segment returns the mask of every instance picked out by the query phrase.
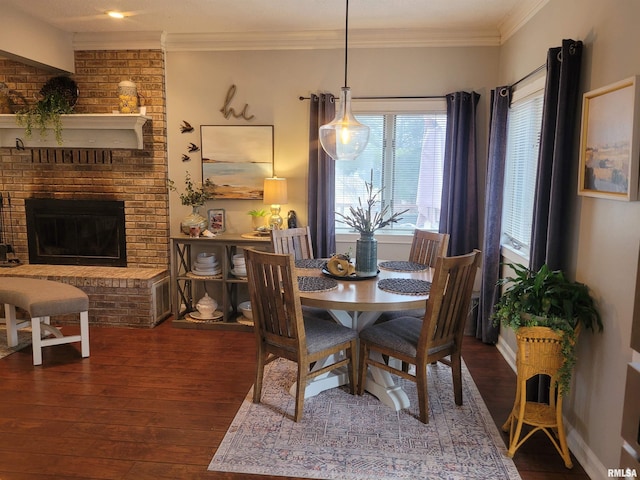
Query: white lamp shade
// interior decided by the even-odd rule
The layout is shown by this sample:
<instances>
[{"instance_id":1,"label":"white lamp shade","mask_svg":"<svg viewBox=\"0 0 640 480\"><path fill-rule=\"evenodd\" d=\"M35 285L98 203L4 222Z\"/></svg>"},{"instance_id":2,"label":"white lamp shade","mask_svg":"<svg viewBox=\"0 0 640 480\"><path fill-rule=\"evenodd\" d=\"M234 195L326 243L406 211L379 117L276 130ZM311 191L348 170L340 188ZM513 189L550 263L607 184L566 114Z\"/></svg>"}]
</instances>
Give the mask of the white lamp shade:
<instances>
[{"instance_id":1,"label":"white lamp shade","mask_svg":"<svg viewBox=\"0 0 640 480\"><path fill-rule=\"evenodd\" d=\"M264 179L264 193L263 200L264 204L273 205L277 205L286 204L288 200L287 195L287 182L285 178L280 178L274 177Z\"/></svg>"},{"instance_id":2,"label":"white lamp shade","mask_svg":"<svg viewBox=\"0 0 640 480\"><path fill-rule=\"evenodd\" d=\"M364 150L368 142L370 130L368 126L364 125L357 121L351 110L351 93L349 87L342 87L341 91L339 107L333 120L329 123L324 125L319 128L319 140L325 152L335 160L353 160L359 156Z\"/></svg>"}]
</instances>

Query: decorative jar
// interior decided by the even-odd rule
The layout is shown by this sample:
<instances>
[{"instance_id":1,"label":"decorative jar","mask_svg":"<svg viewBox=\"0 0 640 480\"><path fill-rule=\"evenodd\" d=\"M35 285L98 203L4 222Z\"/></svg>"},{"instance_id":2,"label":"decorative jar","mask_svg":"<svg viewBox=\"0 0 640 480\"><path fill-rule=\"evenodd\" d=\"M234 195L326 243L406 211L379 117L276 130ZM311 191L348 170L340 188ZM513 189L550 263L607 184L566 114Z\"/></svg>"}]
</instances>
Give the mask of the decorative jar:
<instances>
[{"instance_id":1,"label":"decorative jar","mask_svg":"<svg viewBox=\"0 0 640 480\"><path fill-rule=\"evenodd\" d=\"M199 214L199 206L192 206L192 213L188 215L182 220L181 225L181 229L184 234L190 235L192 227L197 227L202 232L207 229L208 224L208 220L203 216Z\"/></svg>"}]
</instances>

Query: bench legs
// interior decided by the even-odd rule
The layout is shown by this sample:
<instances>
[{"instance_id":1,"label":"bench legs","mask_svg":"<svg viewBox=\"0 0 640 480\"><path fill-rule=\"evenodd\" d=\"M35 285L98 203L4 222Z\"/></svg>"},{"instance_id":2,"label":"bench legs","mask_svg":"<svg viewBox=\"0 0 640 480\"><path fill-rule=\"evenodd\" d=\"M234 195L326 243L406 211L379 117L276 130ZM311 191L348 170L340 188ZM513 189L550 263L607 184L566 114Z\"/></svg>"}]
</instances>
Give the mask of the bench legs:
<instances>
[{"instance_id":1,"label":"bench legs","mask_svg":"<svg viewBox=\"0 0 640 480\"><path fill-rule=\"evenodd\" d=\"M89 357L90 353L89 340L88 311L80 312L80 335L74 335L64 336L60 330L50 325L50 317L35 317L30 320L17 322L14 305L5 304L5 316L7 327L7 336L8 346L12 347L18 344L17 330L31 325L32 333L33 365L42 365L42 347L78 342L81 342L81 351L82 357ZM53 336L53 338L42 338L42 329Z\"/></svg>"},{"instance_id":2,"label":"bench legs","mask_svg":"<svg viewBox=\"0 0 640 480\"><path fill-rule=\"evenodd\" d=\"M5 311L5 316L7 336L7 341L8 347L14 347L18 345L18 329L24 328L29 326L31 322L30 320L21 321L17 321L16 316L15 305L6 304L4 305Z\"/></svg>"}]
</instances>

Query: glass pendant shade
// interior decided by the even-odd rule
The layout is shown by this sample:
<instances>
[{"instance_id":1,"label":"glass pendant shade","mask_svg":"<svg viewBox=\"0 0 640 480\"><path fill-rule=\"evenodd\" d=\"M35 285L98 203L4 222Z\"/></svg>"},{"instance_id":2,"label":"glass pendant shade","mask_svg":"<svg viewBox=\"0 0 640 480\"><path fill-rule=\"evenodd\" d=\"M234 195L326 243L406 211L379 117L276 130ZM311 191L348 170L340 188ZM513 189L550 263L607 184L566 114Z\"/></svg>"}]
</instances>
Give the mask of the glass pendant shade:
<instances>
[{"instance_id":1,"label":"glass pendant shade","mask_svg":"<svg viewBox=\"0 0 640 480\"><path fill-rule=\"evenodd\" d=\"M364 125L357 121L351 110L351 93L349 87L342 87L341 91L339 107L334 118L330 123L323 125L319 128L319 140L325 152L335 160L353 160L359 156L364 150L367 144L370 130L368 126Z\"/></svg>"}]
</instances>

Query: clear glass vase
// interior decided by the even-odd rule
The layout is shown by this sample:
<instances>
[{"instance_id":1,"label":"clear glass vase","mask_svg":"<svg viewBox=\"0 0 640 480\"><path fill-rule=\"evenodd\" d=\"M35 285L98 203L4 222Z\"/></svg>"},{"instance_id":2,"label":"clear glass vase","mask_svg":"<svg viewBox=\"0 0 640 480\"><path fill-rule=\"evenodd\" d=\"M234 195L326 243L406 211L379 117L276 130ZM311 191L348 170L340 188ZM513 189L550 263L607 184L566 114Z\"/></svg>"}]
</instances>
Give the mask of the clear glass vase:
<instances>
[{"instance_id":1,"label":"clear glass vase","mask_svg":"<svg viewBox=\"0 0 640 480\"><path fill-rule=\"evenodd\" d=\"M197 236L208 227L208 220L203 216L199 214L199 206L192 206L192 213L188 215L182 220L181 225L181 229L183 233L187 235L191 235L191 231L192 227L196 227L200 229Z\"/></svg>"}]
</instances>

